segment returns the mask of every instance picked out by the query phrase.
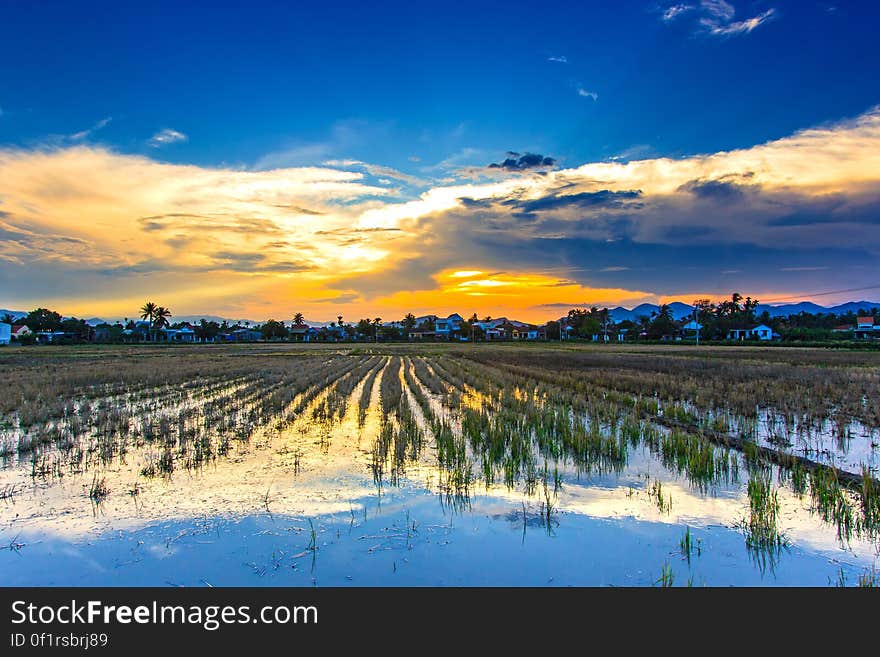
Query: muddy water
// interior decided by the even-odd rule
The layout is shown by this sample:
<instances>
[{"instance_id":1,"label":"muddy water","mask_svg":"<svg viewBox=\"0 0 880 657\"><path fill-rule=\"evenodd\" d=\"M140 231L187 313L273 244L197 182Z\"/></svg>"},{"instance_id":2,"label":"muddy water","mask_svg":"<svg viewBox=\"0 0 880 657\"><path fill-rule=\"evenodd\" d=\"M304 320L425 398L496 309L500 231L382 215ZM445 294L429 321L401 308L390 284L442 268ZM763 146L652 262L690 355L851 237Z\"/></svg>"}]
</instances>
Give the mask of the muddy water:
<instances>
[{"instance_id":1,"label":"muddy water","mask_svg":"<svg viewBox=\"0 0 880 657\"><path fill-rule=\"evenodd\" d=\"M397 485L374 480L371 451L383 423L379 394L381 374L371 380L370 402L362 424L358 412L368 370L360 371L340 419L316 421L312 411L326 400L330 389L319 392L288 425L258 427L246 441L234 441L229 453L191 470L177 469L168 477L144 477L141 473L157 448L138 448L103 465L59 478L33 478L29 463L10 459L0 473L0 504L0 585L127 585L653 585L668 564L675 585L827 585L843 577L850 584L877 562L878 542L866 537L839 538L835 528L811 512L809 499L779 487L780 522L786 546L767 554L748 550L741 524L750 512L744 481L718 482L702 489L666 467L645 447L632 448L620 471L586 474L583 467L563 460L558 463L562 487L547 491L540 483L527 493L525 485L484 484L478 479L465 496L451 497L432 445L430 426L400 370L404 396L427 437L425 449L406 463ZM422 386L432 410L460 433L459 412ZM109 494L98 503L88 495L97 475L105 479ZM465 389L463 404L476 407L487 401L474 389ZM688 559L679 545L688 526L695 546ZM662 483L662 505L652 491Z\"/></svg>"}]
</instances>

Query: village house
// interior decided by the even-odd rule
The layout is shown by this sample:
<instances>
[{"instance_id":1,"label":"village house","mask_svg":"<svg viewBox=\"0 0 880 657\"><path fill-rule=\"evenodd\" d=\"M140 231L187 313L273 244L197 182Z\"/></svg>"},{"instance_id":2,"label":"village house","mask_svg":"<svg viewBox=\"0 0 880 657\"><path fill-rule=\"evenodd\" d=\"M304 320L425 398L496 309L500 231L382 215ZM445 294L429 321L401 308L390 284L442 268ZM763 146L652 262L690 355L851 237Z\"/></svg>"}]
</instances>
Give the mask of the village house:
<instances>
[{"instance_id":1,"label":"village house","mask_svg":"<svg viewBox=\"0 0 880 657\"><path fill-rule=\"evenodd\" d=\"M454 313L443 319L439 318L435 320L435 333L440 337L444 337L448 338L452 335L461 331L462 324L464 320L462 316L456 313Z\"/></svg>"},{"instance_id":2,"label":"village house","mask_svg":"<svg viewBox=\"0 0 880 657\"><path fill-rule=\"evenodd\" d=\"M729 329L727 336L727 340L749 340L756 339L764 341L768 341L774 339L774 334L772 328L762 324L754 326L749 326Z\"/></svg>"},{"instance_id":3,"label":"village house","mask_svg":"<svg viewBox=\"0 0 880 657\"><path fill-rule=\"evenodd\" d=\"M32 332L26 324L13 324L12 327L11 335L14 340L17 340L26 336L32 334Z\"/></svg>"},{"instance_id":4,"label":"village house","mask_svg":"<svg viewBox=\"0 0 880 657\"><path fill-rule=\"evenodd\" d=\"M435 338L437 335L435 331L427 330L413 330L408 332L408 338L411 340L419 340L429 338Z\"/></svg>"},{"instance_id":5,"label":"village house","mask_svg":"<svg viewBox=\"0 0 880 657\"><path fill-rule=\"evenodd\" d=\"M162 337L165 341L170 342L192 343L195 342L195 331L191 326L185 325L183 327L177 328L163 328L161 332Z\"/></svg>"},{"instance_id":6,"label":"village house","mask_svg":"<svg viewBox=\"0 0 880 657\"><path fill-rule=\"evenodd\" d=\"M859 316L858 315L854 332L854 336L858 338L871 338L880 336L880 324L878 324L873 316Z\"/></svg>"},{"instance_id":7,"label":"village house","mask_svg":"<svg viewBox=\"0 0 880 657\"><path fill-rule=\"evenodd\" d=\"M515 340L542 340L546 339L546 331L545 327L533 326L522 327L516 326L511 330L511 338Z\"/></svg>"},{"instance_id":8,"label":"village house","mask_svg":"<svg viewBox=\"0 0 880 657\"><path fill-rule=\"evenodd\" d=\"M48 344L57 343L70 336L70 334L60 331L41 331L34 334L38 344Z\"/></svg>"},{"instance_id":9,"label":"village house","mask_svg":"<svg viewBox=\"0 0 880 657\"><path fill-rule=\"evenodd\" d=\"M703 330L703 325L698 322L694 320L692 320L682 326L682 330L686 336L691 335L696 336L697 333Z\"/></svg>"},{"instance_id":10,"label":"village house","mask_svg":"<svg viewBox=\"0 0 880 657\"><path fill-rule=\"evenodd\" d=\"M316 340L318 335L318 330L305 324L292 324L288 331L291 340L305 342L310 342Z\"/></svg>"},{"instance_id":11,"label":"village house","mask_svg":"<svg viewBox=\"0 0 880 657\"><path fill-rule=\"evenodd\" d=\"M0 344L9 344L11 340L12 334L12 325L7 323L0 323Z\"/></svg>"},{"instance_id":12,"label":"village house","mask_svg":"<svg viewBox=\"0 0 880 657\"><path fill-rule=\"evenodd\" d=\"M231 331L230 333L223 334L226 341L241 342L254 342L262 340L263 336L261 331L248 328L242 328Z\"/></svg>"}]
</instances>

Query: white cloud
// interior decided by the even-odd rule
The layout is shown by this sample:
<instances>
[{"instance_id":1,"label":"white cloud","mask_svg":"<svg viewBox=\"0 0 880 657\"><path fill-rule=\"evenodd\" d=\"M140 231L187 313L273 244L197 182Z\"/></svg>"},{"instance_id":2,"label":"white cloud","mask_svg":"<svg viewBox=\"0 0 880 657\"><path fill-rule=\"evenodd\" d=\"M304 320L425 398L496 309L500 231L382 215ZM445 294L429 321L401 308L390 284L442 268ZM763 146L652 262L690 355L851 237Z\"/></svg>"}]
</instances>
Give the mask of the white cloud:
<instances>
[{"instance_id":1,"label":"white cloud","mask_svg":"<svg viewBox=\"0 0 880 657\"><path fill-rule=\"evenodd\" d=\"M547 61L559 63L568 63L567 57L565 56L551 56L550 58L549 56Z\"/></svg>"},{"instance_id":2,"label":"white cloud","mask_svg":"<svg viewBox=\"0 0 880 657\"><path fill-rule=\"evenodd\" d=\"M694 25L696 32L713 36L726 37L750 33L759 27L777 16L777 12L774 8L770 8L755 16L735 21L737 10L733 4L724 0L701 0L698 6L694 5L681 3L668 6L661 14L662 22L669 23L686 13L693 14Z\"/></svg>"},{"instance_id":3,"label":"white cloud","mask_svg":"<svg viewBox=\"0 0 880 657\"><path fill-rule=\"evenodd\" d=\"M89 129L77 132L69 135L69 139L75 141L86 139L92 134L102 129L112 121L112 117L107 117L100 120Z\"/></svg>"},{"instance_id":4,"label":"white cloud","mask_svg":"<svg viewBox=\"0 0 880 657\"><path fill-rule=\"evenodd\" d=\"M95 147L0 149L0 196L5 214L0 218L0 274L22 268L32 300L42 299L58 280L69 281L69 298L81 293L83 307L94 300L97 288L124 313L138 302L145 286L166 291L162 301L174 307L210 303L216 293L257 305L271 298L278 308L339 293L427 289L434 273L448 269L493 271L510 262L512 252L524 271L548 264L534 244L572 248L585 240L612 245L626 240L636 245L739 245L788 250L843 248L880 253L876 220L880 199L880 107L855 119L801 131L791 136L742 149L684 157L586 163L581 166L470 184L459 176L421 191L416 199L401 202L392 189L365 182L365 172L313 167L253 171L170 164ZM639 260L637 254L592 265L610 275ZM826 260L774 261L774 267L828 267ZM728 271L744 263L721 260L711 266ZM415 306L407 296L399 306ZM346 166L368 166L347 159Z\"/></svg>"},{"instance_id":5,"label":"white cloud","mask_svg":"<svg viewBox=\"0 0 880 657\"><path fill-rule=\"evenodd\" d=\"M580 86L577 90L578 95L582 97L589 97L596 101L598 100L598 95L596 92L590 91Z\"/></svg>"},{"instance_id":6,"label":"white cloud","mask_svg":"<svg viewBox=\"0 0 880 657\"><path fill-rule=\"evenodd\" d=\"M188 139L187 135L175 130L166 128L159 131L150 139L149 144L153 147L159 147L187 140Z\"/></svg>"},{"instance_id":7,"label":"white cloud","mask_svg":"<svg viewBox=\"0 0 880 657\"><path fill-rule=\"evenodd\" d=\"M776 10L771 8L754 17L740 21L724 23L720 23L704 20L703 23L711 34L718 36L729 36L749 33L761 25L772 19L776 14Z\"/></svg>"},{"instance_id":8,"label":"white cloud","mask_svg":"<svg viewBox=\"0 0 880 657\"><path fill-rule=\"evenodd\" d=\"M361 168L371 175L378 177L390 178L404 182L413 185L424 185L425 181L417 177L386 166L367 163L356 159L335 159L322 162L324 166L335 167L354 167Z\"/></svg>"},{"instance_id":9,"label":"white cloud","mask_svg":"<svg viewBox=\"0 0 880 657\"><path fill-rule=\"evenodd\" d=\"M701 0L701 7L708 15L720 21L731 21L735 13L735 7L724 0Z\"/></svg>"},{"instance_id":10,"label":"white cloud","mask_svg":"<svg viewBox=\"0 0 880 657\"><path fill-rule=\"evenodd\" d=\"M691 5L681 4L677 4L669 7L663 11L662 18L665 22L672 21L684 13L695 8Z\"/></svg>"}]
</instances>

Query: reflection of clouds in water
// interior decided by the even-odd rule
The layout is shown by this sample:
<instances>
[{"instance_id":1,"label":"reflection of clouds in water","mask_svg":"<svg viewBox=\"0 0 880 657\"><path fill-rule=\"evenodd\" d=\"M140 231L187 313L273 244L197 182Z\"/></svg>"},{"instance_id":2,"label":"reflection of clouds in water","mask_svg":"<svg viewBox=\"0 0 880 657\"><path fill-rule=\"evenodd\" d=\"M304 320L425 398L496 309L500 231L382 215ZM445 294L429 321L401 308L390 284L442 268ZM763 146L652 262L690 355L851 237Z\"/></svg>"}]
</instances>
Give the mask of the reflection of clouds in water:
<instances>
[{"instance_id":1,"label":"reflection of clouds in water","mask_svg":"<svg viewBox=\"0 0 880 657\"><path fill-rule=\"evenodd\" d=\"M329 426L312 420L312 411L324 398L319 395L293 425L276 435L259 430L247 444L236 444L229 459L221 458L196 471L177 470L170 480L140 478L145 454L132 451L123 462L116 461L98 475L107 477L111 495L96 508L87 496L93 473L66 477L57 484L32 486L28 464L0 473L23 484L23 492L1 512L6 525L29 535L79 542L98 537L108 542L127 539L120 532L145 530L145 541L134 548L157 560L172 561L186 553L182 545L188 542L217 543L228 540L227 550L237 549L249 538L239 523L244 517L287 520L297 517L337 516L331 523L378 503L376 485L370 475L370 448L379 430L379 377L374 382L371 408L363 428L358 426L358 406L363 384L354 387L343 419ZM749 513L742 483L712 486L713 494L702 494L683 477L674 475L644 448L632 450L620 474L584 475L578 480L576 471L563 469L564 485L554 503L557 512L553 520L564 531L589 525L597 519L608 519L639 532L682 529L685 524L706 529L720 526L736 533L738 523ZM439 514L444 474L437 466L432 449L426 448L417 462L408 464L400 488L384 485L381 501L384 517L430 500ZM800 548L837 556L841 552L833 528L808 513L807 502L781 488L782 530ZM526 499L520 487L478 484L471 490L475 513L461 514L466 524L476 522L476 514L488 508L515 517L525 498L532 513L544 498L540 483L533 497ZM94 573L108 570L91 556L91 546L64 546L63 554L86 564ZM672 497L671 510L662 512L648 492L651 481L662 480L664 495ZM869 562L874 550L869 543L854 540L851 547L856 558ZM488 398L473 391L463 397L466 407L480 407ZM142 486L136 498L127 494L135 480ZM180 522L174 533L165 534L169 522ZM204 535L215 530L225 538Z\"/></svg>"}]
</instances>

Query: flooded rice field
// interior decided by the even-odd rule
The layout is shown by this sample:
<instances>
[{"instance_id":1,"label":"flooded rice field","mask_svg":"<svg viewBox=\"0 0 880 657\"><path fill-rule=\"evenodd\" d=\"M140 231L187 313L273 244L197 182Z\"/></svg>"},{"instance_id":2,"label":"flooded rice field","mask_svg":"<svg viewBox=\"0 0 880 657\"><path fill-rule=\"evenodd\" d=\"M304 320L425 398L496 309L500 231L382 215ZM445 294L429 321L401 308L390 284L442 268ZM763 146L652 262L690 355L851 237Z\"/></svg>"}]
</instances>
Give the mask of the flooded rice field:
<instances>
[{"instance_id":1,"label":"flooded rice field","mask_svg":"<svg viewBox=\"0 0 880 657\"><path fill-rule=\"evenodd\" d=\"M606 348L542 345L257 346L9 349L0 355L9 386L0 403L0 585L297 585L778 586L877 585L880 572L880 354L761 348Z\"/></svg>"}]
</instances>

